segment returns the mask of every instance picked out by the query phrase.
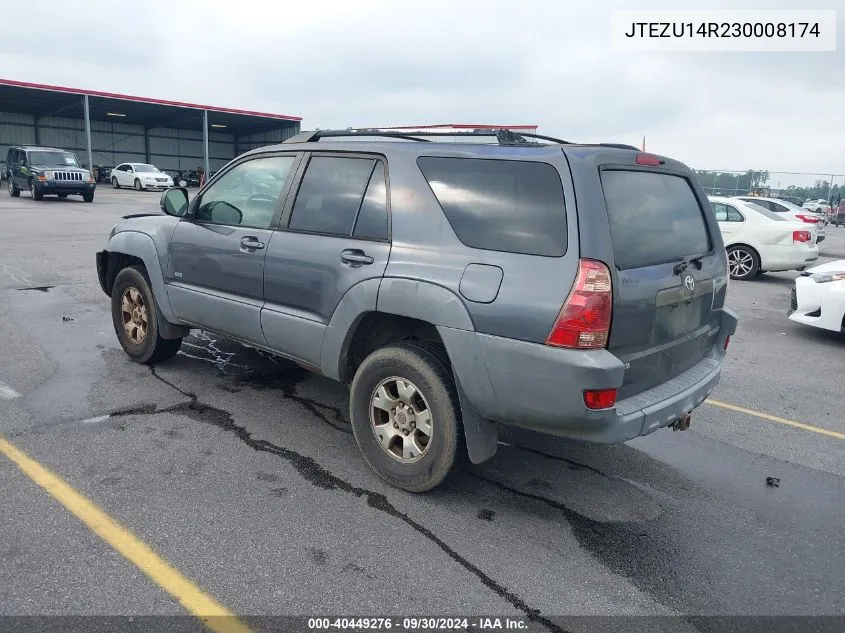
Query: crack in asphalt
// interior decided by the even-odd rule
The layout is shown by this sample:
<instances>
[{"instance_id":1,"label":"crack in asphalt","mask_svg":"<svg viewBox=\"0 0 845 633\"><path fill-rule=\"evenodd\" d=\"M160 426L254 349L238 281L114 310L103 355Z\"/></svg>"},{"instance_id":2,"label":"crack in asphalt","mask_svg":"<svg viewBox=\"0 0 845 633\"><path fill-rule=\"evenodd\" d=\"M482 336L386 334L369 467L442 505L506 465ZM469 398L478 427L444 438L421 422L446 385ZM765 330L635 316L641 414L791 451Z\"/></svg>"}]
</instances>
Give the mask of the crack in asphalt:
<instances>
[{"instance_id":1,"label":"crack in asphalt","mask_svg":"<svg viewBox=\"0 0 845 633\"><path fill-rule=\"evenodd\" d=\"M167 412L180 413L201 422L211 424L232 433L254 450L273 454L284 459L294 467L303 479L315 486L328 491L338 490L365 499L368 506L400 520L441 549L450 558L479 579L481 583L519 610L531 621L540 624L557 633L567 633L564 629L539 613L539 609L531 608L524 600L483 572L480 568L457 552L430 530L396 508L384 494L357 487L333 474L312 458L287 448L276 445L266 440L255 440L249 431L235 423L231 413L222 409L200 402L197 395L185 390L158 374L154 366L150 366L152 376L189 399L189 401L155 411L156 414Z\"/></svg>"}]
</instances>

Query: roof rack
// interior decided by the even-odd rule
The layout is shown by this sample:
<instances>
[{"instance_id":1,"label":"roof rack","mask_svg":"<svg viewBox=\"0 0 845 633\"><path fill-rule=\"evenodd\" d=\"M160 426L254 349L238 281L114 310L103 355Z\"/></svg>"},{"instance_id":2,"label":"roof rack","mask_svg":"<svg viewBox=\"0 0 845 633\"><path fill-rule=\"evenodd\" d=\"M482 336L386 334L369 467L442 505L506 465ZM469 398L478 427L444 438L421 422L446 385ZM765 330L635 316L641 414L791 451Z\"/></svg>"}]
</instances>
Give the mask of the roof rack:
<instances>
[{"instance_id":1,"label":"roof rack","mask_svg":"<svg viewBox=\"0 0 845 633\"><path fill-rule=\"evenodd\" d=\"M377 129L349 129L345 130L320 130L303 132L284 141L284 143L294 143L317 142L322 139L329 138L356 137L379 137L421 142L431 142L431 139L444 138L464 138L495 137L500 145L543 145L535 141L542 140L554 144L572 144L567 141L552 137L530 133L516 133L507 129L479 129L471 131L449 132L434 132L430 131L408 132L394 132Z\"/></svg>"}]
</instances>

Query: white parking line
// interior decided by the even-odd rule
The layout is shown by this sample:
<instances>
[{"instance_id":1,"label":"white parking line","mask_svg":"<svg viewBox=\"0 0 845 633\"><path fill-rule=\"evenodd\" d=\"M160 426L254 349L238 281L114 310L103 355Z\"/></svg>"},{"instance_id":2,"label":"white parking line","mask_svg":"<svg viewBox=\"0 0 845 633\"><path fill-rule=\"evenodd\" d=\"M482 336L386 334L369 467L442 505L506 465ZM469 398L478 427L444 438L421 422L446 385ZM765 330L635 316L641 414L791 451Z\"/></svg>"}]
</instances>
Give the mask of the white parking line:
<instances>
[{"instance_id":1,"label":"white parking line","mask_svg":"<svg viewBox=\"0 0 845 633\"><path fill-rule=\"evenodd\" d=\"M111 415L102 415L82 420L81 422L84 424L93 424L105 421L110 419Z\"/></svg>"},{"instance_id":2,"label":"white parking line","mask_svg":"<svg viewBox=\"0 0 845 633\"><path fill-rule=\"evenodd\" d=\"M10 387L4 383L0 381L0 399L9 400L16 398L20 396L20 394Z\"/></svg>"}]
</instances>

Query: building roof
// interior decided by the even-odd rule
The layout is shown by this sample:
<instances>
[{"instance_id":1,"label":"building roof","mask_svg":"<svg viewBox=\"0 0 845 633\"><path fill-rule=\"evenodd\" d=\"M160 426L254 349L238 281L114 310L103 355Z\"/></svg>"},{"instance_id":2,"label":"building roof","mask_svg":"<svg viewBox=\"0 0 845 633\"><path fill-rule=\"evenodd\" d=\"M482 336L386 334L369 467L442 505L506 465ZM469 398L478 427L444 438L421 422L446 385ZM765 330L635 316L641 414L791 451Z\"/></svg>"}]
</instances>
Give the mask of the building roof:
<instances>
[{"instance_id":1,"label":"building roof","mask_svg":"<svg viewBox=\"0 0 845 633\"><path fill-rule=\"evenodd\" d=\"M286 127L301 121L301 117L159 99L4 79L0 79L0 111L34 115L38 117L51 116L61 116L73 118L84 118L84 110L80 96L88 94L90 114L92 120L142 125L146 127L173 127L198 130L202 129L201 111L208 111L209 126L216 131L244 135Z\"/></svg>"}]
</instances>

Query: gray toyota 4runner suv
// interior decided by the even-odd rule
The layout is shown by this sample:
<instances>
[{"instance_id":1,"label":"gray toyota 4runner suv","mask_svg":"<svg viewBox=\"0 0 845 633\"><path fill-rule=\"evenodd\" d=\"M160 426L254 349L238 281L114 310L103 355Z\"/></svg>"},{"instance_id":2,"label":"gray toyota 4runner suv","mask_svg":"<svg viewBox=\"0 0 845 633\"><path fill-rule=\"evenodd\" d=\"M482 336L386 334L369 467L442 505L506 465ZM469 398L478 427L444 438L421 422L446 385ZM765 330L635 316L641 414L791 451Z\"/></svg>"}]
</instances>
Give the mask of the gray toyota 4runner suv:
<instances>
[{"instance_id":1,"label":"gray toyota 4runner suv","mask_svg":"<svg viewBox=\"0 0 845 633\"><path fill-rule=\"evenodd\" d=\"M191 328L201 328L287 358L314 372L350 385L350 420L356 441L369 467L390 484L416 493L434 488L466 457L478 464L495 455L499 423L590 442L620 443L664 427L687 428L691 413L714 389L737 318L725 305L728 277L725 247L708 201L689 168L676 161L615 144L586 145L502 131L444 141L436 133L407 135L368 131L305 132L280 145L253 150L234 159L189 201L186 189L172 188L161 196L162 215L128 216L116 224L96 259L100 284L110 299L115 330L123 349L135 361L154 364L175 355Z\"/></svg>"}]
</instances>

